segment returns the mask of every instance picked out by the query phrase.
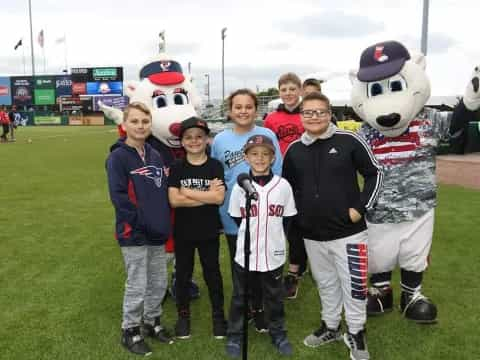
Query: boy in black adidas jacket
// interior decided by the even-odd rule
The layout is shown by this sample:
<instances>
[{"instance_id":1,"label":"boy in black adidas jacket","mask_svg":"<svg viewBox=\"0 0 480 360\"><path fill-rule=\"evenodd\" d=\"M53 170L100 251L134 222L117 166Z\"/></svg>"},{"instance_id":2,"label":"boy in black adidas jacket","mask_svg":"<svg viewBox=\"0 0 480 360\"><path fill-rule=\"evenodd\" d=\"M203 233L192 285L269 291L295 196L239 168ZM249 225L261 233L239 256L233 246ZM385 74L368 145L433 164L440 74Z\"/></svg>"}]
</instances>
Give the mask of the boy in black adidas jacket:
<instances>
[{"instance_id":1,"label":"boy in black adidas jacket","mask_svg":"<svg viewBox=\"0 0 480 360\"><path fill-rule=\"evenodd\" d=\"M301 106L301 116L305 132L300 139L290 145L285 155L283 166L283 176L292 186L298 212L298 223L304 236L304 240L313 276L319 289L322 305L322 323L320 328L304 339L304 344L311 347L316 347L335 340L341 340L340 323L343 306L348 329L343 339L351 351L351 359L369 359L365 335L367 283L367 235L364 214L366 209L374 205L382 182L382 172L369 147L362 139L352 132L340 130L330 121L332 116L329 99L316 91L305 96ZM357 172L365 178L362 192L357 180Z\"/></svg>"},{"instance_id":2,"label":"boy in black adidas jacket","mask_svg":"<svg viewBox=\"0 0 480 360\"><path fill-rule=\"evenodd\" d=\"M111 147L111 152L106 163L110 196L116 212L116 237L121 248L127 276L123 304L122 336L121 342L130 352L141 355L148 355L152 352L141 336L140 326L143 318L144 328L143 333L163 343L172 343L171 338L160 323L160 316L162 312L161 302L165 294L167 282L165 243L170 232L170 212L167 193L167 179L164 170L165 165L159 153L144 141L150 133L152 122L150 110L141 103L135 102L126 107L122 127L127 135Z\"/></svg>"}]
</instances>

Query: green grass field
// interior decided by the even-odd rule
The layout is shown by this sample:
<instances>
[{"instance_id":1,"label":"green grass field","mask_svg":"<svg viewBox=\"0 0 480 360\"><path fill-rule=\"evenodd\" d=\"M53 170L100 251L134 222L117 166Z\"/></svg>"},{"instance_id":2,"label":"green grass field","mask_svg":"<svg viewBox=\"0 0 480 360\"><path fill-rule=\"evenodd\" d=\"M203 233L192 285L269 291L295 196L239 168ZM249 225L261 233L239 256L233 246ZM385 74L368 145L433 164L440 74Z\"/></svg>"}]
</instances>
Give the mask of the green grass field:
<instances>
[{"instance_id":1,"label":"green grass field","mask_svg":"<svg viewBox=\"0 0 480 360\"><path fill-rule=\"evenodd\" d=\"M0 359L48 359L109 360L134 359L119 344L121 309L124 275L120 252L113 235L113 210L108 197L104 164L110 145L117 138L113 127L30 127L18 129L16 143L0 144L1 169L0 174L0 243L1 247L0 280ZM432 326L420 326L402 319L397 311L386 316L368 320L368 344L372 359L392 360L419 359L480 359L479 341L480 301L480 248L479 241L480 192L452 186L440 186L431 268L425 275L424 292L436 302L439 308L439 324ZM348 359L348 352L342 342L317 349L305 348L302 339L319 325L320 315L318 294L309 275L302 282L298 299L286 303L287 326L294 349L294 359ZM201 286L202 296L192 304L192 338L169 346L154 344L152 359L224 359L224 342L211 337L210 308L205 286L197 263L195 277ZM279 358L266 335L250 331L250 358L266 360ZM232 292L226 243L222 243L222 268L227 305ZM176 317L174 305L170 299L165 304L163 321L172 330Z\"/></svg>"}]
</instances>

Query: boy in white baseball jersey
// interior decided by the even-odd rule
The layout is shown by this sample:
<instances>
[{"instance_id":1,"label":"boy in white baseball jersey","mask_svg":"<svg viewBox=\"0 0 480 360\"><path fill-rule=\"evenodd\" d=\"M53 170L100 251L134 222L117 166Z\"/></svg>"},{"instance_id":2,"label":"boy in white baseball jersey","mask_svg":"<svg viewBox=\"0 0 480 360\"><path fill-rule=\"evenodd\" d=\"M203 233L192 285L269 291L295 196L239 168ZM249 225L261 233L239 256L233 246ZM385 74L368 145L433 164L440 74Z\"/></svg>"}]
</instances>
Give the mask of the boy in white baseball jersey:
<instances>
[{"instance_id":1,"label":"boy in white baseball jersey","mask_svg":"<svg viewBox=\"0 0 480 360\"><path fill-rule=\"evenodd\" d=\"M256 278L261 284L264 297L265 311L269 318L269 331L273 344L282 355L292 355L292 348L286 336L283 297L282 272L286 257L286 240L283 228L283 218L293 216L297 213L291 187L286 180L272 173L271 166L275 159L275 148L271 139L264 135L254 135L249 138L244 148L245 159L251 168L250 175L254 187L258 195L258 200L252 200L250 215L250 253L249 272L255 274ZM245 210L246 199L245 191L236 183L231 194L228 212L239 226L233 269L233 290L227 335L228 339L226 347L227 354L233 357L239 357L241 352L241 339L243 334L244 294L245 285L244 281L245 271L244 262Z\"/></svg>"}]
</instances>

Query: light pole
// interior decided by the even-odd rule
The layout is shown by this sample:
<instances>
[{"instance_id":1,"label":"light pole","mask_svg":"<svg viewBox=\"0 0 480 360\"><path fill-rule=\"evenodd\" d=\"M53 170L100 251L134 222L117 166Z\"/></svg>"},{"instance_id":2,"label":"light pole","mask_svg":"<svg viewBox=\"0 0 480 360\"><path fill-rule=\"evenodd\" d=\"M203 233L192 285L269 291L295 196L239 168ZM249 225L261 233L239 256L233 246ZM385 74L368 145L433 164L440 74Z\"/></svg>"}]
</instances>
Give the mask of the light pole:
<instances>
[{"instance_id":1,"label":"light pole","mask_svg":"<svg viewBox=\"0 0 480 360\"><path fill-rule=\"evenodd\" d=\"M210 81L209 74L205 74L205 76L207 80L206 94L207 96L207 106L210 105Z\"/></svg>"},{"instance_id":2,"label":"light pole","mask_svg":"<svg viewBox=\"0 0 480 360\"><path fill-rule=\"evenodd\" d=\"M31 4L31 0L29 0L28 3L29 12L30 32L31 53L32 73L33 78L35 78L35 63L34 56L33 37L32 17Z\"/></svg>"},{"instance_id":3,"label":"light pole","mask_svg":"<svg viewBox=\"0 0 480 360\"><path fill-rule=\"evenodd\" d=\"M429 7L429 0L424 0L423 5L423 9L422 28L421 49L422 54L425 56L427 55L427 49L428 31L428 27Z\"/></svg>"},{"instance_id":4,"label":"light pole","mask_svg":"<svg viewBox=\"0 0 480 360\"><path fill-rule=\"evenodd\" d=\"M222 95L221 112L222 118L224 115L224 107L225 89L224 68L224 40L226 36L226 32L227 28L225 27L221 30L222 48Z\"/></svg>"}]
</instances>

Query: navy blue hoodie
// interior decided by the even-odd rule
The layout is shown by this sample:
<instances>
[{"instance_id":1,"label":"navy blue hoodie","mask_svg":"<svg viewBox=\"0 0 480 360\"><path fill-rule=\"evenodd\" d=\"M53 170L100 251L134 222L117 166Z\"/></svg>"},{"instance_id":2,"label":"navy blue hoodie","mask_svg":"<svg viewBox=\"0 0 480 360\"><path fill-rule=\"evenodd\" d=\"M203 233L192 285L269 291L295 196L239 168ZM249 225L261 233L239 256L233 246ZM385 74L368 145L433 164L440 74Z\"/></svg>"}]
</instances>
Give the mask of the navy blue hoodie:
<instances>
[{"instance_id":1,"label":"navy blue hoodie","mask_svg":"<svg viewBox=\"0 0 480 360\"><path fill-rule=\"evenodd\" d=\"M167 177L165 173L165 165L159 153L146 142L145 147L145 163L135 149L127 145L124 139L119 139L110 149L111 153L107 159L106 164L110 196L116 212L116 237L120 246L163 245L166 241L171 230L169 205L167 191Z\"/></svg>"}]
</instances>

